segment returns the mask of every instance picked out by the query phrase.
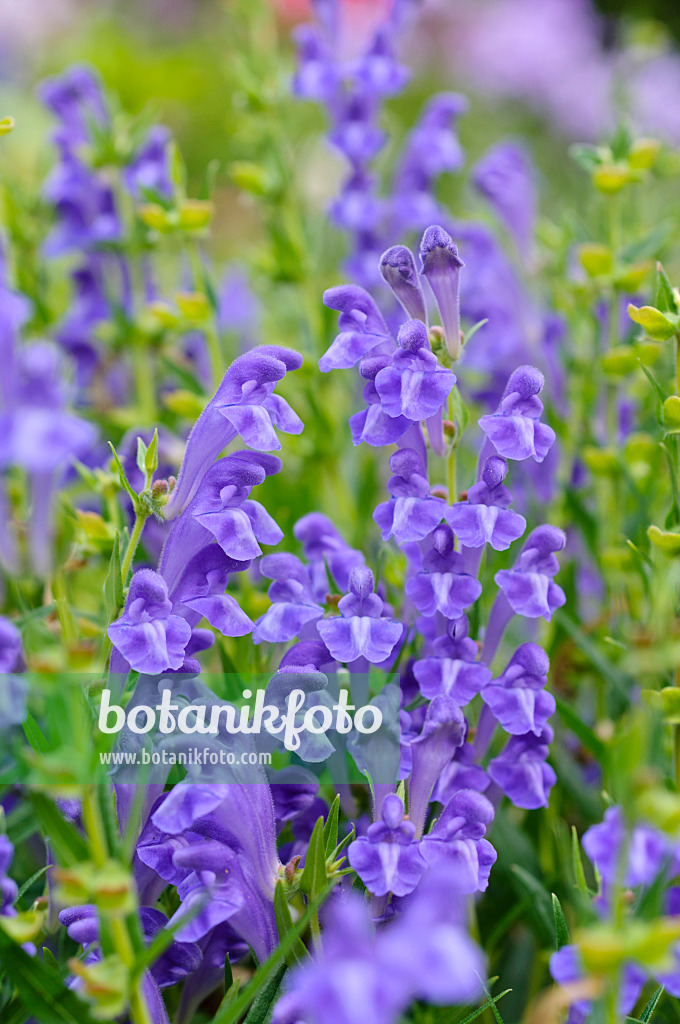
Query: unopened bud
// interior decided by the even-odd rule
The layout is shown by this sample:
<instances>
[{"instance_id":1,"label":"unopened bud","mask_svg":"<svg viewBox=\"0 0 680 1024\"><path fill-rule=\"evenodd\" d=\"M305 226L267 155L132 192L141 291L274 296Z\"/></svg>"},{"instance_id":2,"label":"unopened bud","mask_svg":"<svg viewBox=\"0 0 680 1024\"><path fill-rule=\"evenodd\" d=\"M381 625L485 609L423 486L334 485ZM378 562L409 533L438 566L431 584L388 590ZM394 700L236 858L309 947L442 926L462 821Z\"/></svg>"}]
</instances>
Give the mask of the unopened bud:
<instances>
[{"instance_id":1,"label":"unopened bud","mask_svg":"<svg viewBox=\"0 0 680 1024\"><path fill-rule=\"evenodd\" d=\"M160 499L169 493L170 489L167 479L159 479L152 484L152 497L155 499Z\"/></svg>"}]
</instances>

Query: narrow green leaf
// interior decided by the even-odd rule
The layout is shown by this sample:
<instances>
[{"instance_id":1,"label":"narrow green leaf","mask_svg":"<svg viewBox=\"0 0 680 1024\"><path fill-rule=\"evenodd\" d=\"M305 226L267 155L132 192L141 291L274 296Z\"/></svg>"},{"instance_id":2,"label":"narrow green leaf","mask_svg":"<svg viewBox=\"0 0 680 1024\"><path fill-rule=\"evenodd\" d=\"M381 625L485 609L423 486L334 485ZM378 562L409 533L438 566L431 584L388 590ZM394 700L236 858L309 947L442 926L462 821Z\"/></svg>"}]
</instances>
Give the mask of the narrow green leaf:
<instances>
[{"instance_id":1,"label":"narrow green leaf","mask_svg":"<svg viewBox=\"0 0 680 1024\"><path fill-rule=\"evenodd\" d=\"M155 428L153 437L146 451L145 455L143 471L146 477L151 477L158 466L158 428Z\"/></svg>"},{"instance_id":2,"label":"narrow green leaf","mask_svg":"<svg viewBox=\"0 0 680 1024\"><path fill-rule=\"evenodd\" d=\"M266 984L273 971L277 969L287 953L301 936L309 924L310 920L333 889L334 885L329 885L317 899L311 903L304 914L269 957L258 969L256 973L242 992L234 999L226 1003L226 995L211 1024L236 1024L247 1010L257 995Z\"/></svg>"},{"instance_id":3,"label":"narrow green leaf","mask_svg":"<svg viewBox=\"0 0 680 1024\"><path fill-rule=\"evenodd\" d=\"M35 882L49 870L49 865L46 865L35 872L20 888L14 903L16 905Z\"/></svg>"},{"instance_id":4,"label":"narrow green leaf","mask_svg":"<svg viewBox=\"0 0 680 1024\"><path fill-rule=\"evenodd\" d=\"M468 1024L482 1015L485 1011L493 1006L497 1003L506 995L510 993L512 989L508 988L498 995L492 998L488 998L482 1005L462 1019L456 1024Z\"/></svg>"},{"instance_id":5,"label":"narrow green leaf","mask_svg":"<svg viewBox=\"0 0 680 1024\"><path fill-rule=\"evenodd\" d=\"M339 810L340 798L337 794L330 809L323 831L325 843L325 855L327 859L333 854L338 844L338 832Z\"/></svg>"},{"instance_id":6,"label":"narrow green leaf","mask_svg":"<svg viewBox=\"0 0 680 1024\"><path fill-rule=\"evenodd\" d=\"M326 861L323 830L324 826L323 817L318 817L309 844L305 861L305 866L300 881L300 888L304 894L313 899L323 890L327 882Z\"/></svg>"},{"instance_id":7,"label":"narrow green leaf","mask_svg":"<svg viewBox=\"0 0 680 1024\"><path fill-rule=\"evenodd\" d=\"M97 1024L86 1004L72 991L65 986L60 976L36 957L31 957L0 928L0 957L20 1000L37 1020L42 1024Z\"/></svg>"},{"instance_id":8,"label":"narrow green leaf","mask_svg":"<svg viewBox=\"0 0 680 1024\"><path fill-rule=\"evenodd\" d=\"M137 446L136 463L138 468L142 474L146 473L145 465L147 453L147 446L141 437L137 436Z\"/></svg>"},{"instance_id":9,"label":"narrow green leaf","mask_svg":"<svg viewBox=\"0 0 680 1024\"><path fill-rule=\"evenodd\" d=\"M659 986L654 993L646 1005L639 1019L645 1024L648 1024L664 992L664 986Z\"/></svg>"},{"instance_id":10,"label":"narrow green leaf","mask_svg":"<svg viewBox=\"0 0 680 1024\"><path fill-rule=\"evenodd\" d=\"M115 616L123 604L123 594L122 571L120 548L120 537L117 530L114 539L108 571L104 584L104 591L106 602L107 617L109 620Z\"/></svg>"},{"instance_id":11,"label":"narrow green leaf","mask_svg":"<svg viewBox=\"0 0 680 1024\"><path fill-rule=\"evenodd\" d=\"M577 887L585 899L590 900L590 895L585 876L581 855L580 844L578 834L575 826L572 826L571 834L572 836L572 862L574 871L575 881Z\"/></svg>"},{"instance_id":12,"label":"narrow green leaf","mask_svg":"<svg viewBox=\"0 0 680 1024\"><path fill-rule=\"evenodd\" d=\"M43 947L42 950L43 956L43 960L47 967L61 974L61 968L56 958L52 952L48 947Z\"/></svg>"},{"instance_id":13,"label":"narrow green leaf","mask_svg":"<svg viewBox=\"0 0 680 1024\"><path fill-rule=\"evenodd\" d=\"M224 966L224 983L225 993L228 992L234 983L233 974L229 953L227 953L225 957Z\"/></svg>"},{"instance_id":14,"label":"narrow green leaf","mask_svg":"<svg viewBox=\"0 0 680 1024\"><path fill-rule=\"evenodd\" d=\"M289 905L286 899L283 882L280 880L276 882L274 897L274 909L276 922L280 941L293 930L293 923ZM285 959L289 966L293 966L307 957L307 951L302 940L298 938L286 955Z\"/></svg>"},{"instance_id":15,"label":"narrow green leaf","mask_svg":"<svg viewBox=\"0 0 680 1024\"><path fill-rule=\"evenodd\" d=\"M571 707L561 699L556 697L557 710L562 721L579 739L587 751L600 761L606 756L606 746L596 735L590 727L585 724Z\"/></svg>"},{"instance_id":16,"label":"narrow green leaf","mask_svg":"<svg viewBox=\"0 0 680 1024\"><path fill-rule=\"evenodd\" d=\"M60 863L66 867L88 860L89 856L87 844L75 827L65 820L54 803L44 794L37 792L30 792L30 800L45 837L49 839L52 847Z\"/></svg>"},{"instance_id":17,"label":"narrow green leaf","mask_svg":"<svg viewBox=\"0 0 680 1024\"><path fill-rule=\"evenodd\" d=\"M552 900L555 929L556 949L559 950L564 946L569 944L570 938L568 927L559 899L555 893L552 893Z\"/></svg>"},{"instance_id":18,"label":"narrow green leaf","mask_svg":"<svg viewBox=\"0 0 680 1024\"><path fill-rule=\"evenodd\" d=\"M475 323L473 327L465 334L465 344L467 345L473 336L484 326L488 323L488 318L485 318Z\"/></svg>"},{"instance_id":19,"label":"narrow green leaf","mask_svg":"<svg viewBox=\"0 0 680 1024\"><path fill-rule=\"evenodd\" d=\"M25 735L32 749L40 753L47 753L50 749L50 745L42 730L30 713L26 717L22 727Z\"/></svg>"},{"instance_id":20,"label":"narrow green leaf","mask_svg":"<svg viewBox=\"0 0 680 1024\"><path fill-rule=\"evenodd\" d=\"M655 302L655 306L662 312L669 312L677 313L671 283L661 263L657 261L657 286Z\"/></svg>"},{"instance_id":21,"label":"narrow green leaf","mask_svg":"<svg viewBox=\"0 0 680 1024\"><path fill-rule=\"evenodd\" d=\"M554 923L550 897L547 891L536 877L517 864L513 864L511 869L512 873L517 880L521 889L526 893L532 896L531 910L547 941L552 939L554 931Z\"/></svg>"},{"instance_id":22,"label":"narrow green leaf","mask_svg":"<svg viewBox=\"0 0 680 1024\"><path fill-rule=\"evenodd\" d=\"M113 458L119 477L121 486L125 489L131 498L136 501L137 497L136 493L132 488L129 482L126 474L115 448L109 440L108 444L111 450Z\"/></svg>"},{"instance_id":23,"label":"narrow green leaf","mask_svg":"<svg viewBox=\"0 0 680 1024\"><path fill-rule=\"evenodd\" d=\"M256 997L245 1019L244 1024L265 1024L270 1018L271 1011L277 999L286 968L286 963L281 963L272 973L266 983Z\"/></svg>"}]
</instances>

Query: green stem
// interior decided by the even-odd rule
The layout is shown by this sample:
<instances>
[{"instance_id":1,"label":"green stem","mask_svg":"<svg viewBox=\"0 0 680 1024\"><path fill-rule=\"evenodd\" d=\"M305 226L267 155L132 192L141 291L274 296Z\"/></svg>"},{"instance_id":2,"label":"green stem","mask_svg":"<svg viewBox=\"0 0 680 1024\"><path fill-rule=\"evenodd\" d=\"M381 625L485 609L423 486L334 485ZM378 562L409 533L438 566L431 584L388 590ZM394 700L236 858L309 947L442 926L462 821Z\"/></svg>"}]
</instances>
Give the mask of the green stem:
<instances>
[{"instance_id":1,"label":"green stem","mask_svg":"<svg viewBox=\"0 0 680 1024\"><path fill-rule=\"evenodd\" d=\"M452 439L450 447L447 457L447 484L449 499L449 504L455 503L457 499L456 486L456 466L458 439L458 432ZM448 402L448 420L455 423L455 415L451 395L449 395Z\"/></svg>"},{"instance_id":2,"label":"green stem","mask_svg":"<svg viewBox=\"0 0 680 1024\"><path fill-rule=\"evenodd\" d=\"M157 419L157 412L155 392L153 360L147 346L141 338L132 338L132 349L133 369L137 402L142 419L147 424L153 424Z\"/></svg>"},{"instance_id":3,"label":"green stem","mask_svg":"<svg viewBox=\"0 0 680 1024\"><path fill-rule=\"evenodd\" d=\"M132 563L142 532L145 523L149 513L144 509L138 506L135 511L135 520L121 568L121 574L123 586L125 588Z\"/></svg>"},{"instance_id":4,"label":"green stem","mask_svg":"<svg viewBox=\"0 0 680 1024\"><path fill-rule=\"evenodd\" d=\"M204 326L204 331L211 368L213 390L217 389L223 378L225 369L225 362L220 343L214 311ZM190 264L196 292L205 296L210 306L210 298L207 293L204 271L196 241L192 238L188 238L186 243L187 253Z\"/></svg>"}]
</instances>

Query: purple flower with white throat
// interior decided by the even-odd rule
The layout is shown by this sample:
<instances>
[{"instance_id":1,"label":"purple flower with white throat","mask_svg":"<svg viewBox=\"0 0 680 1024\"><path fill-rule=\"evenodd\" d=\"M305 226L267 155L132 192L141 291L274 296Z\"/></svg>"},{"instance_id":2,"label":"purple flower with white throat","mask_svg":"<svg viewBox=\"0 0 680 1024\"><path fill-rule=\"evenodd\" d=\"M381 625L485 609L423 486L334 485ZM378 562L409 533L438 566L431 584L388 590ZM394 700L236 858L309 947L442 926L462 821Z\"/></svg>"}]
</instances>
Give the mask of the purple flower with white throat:
<instances>
[{"instance_id":1,"label":"purple flower with white throat","mask_svg":"<svg viewBox=\"0 0 680 1024\"><path fill-rule=\"evenodd\" d=\"M426 230L420 244L421 274L426 277L435 297L440 314L448 351L452 359L458 359L461 351L460 323L459 276L464 263L459 257L457 248L450 236L443 228L435 225Z\"/></svg>"},{"instance_id":2,"label":"purple flower with white throat","mask_svg":"<svg viewBox=\"0 0 680 1024\"><path fill-rule=\"evenodd\" d=\"M563 591L552 578L559 570L559 565L555 552L562 550L566 543L565 533L558 528L545 525L535 529L529 536L513 569L499 571L495 577L495 581L503 592L513 612L531 618L543 617L549 622L556 610L567 601Z\"/></svg>"},{"instance_id":3,"label":"purple flower with white throat","mask_svg":"<svg viewBox=\"0 0 680 1024\"><path fill-rule=\"evenodd\" d=\"M456 378L452 371L440 366L436 356L431 351L426 327L421 320L410 320L401 326L398 335L398 350L392 354L391 363L379 371L375 378L375 387L380 399L383 410L391 417L403 416L414 422L428 419L440 410L456 383Z\"/></svg>"},{"instance_id":4,"label":"purple flower with white throat","mask_svg":"<svg viewBox=\"0 0 680 1024\"><path fill-rule=\"evenodd\" d=\"M424 540L438 525L446 514L447 508L445 500L431 496L425 466L421 457L413 448L401 448L391 456L389 464L394 474L390 479L387 486L392 498L376 507L373 517L382 532L382 539L387 540L392 536L399 544Z\"/></svg>"},{"instance_id":5,"label":"purple flower with white throat","mask_svg":"<svg viewBox=\"0 0 680 1024\"><path fill-rule=\"evenodd\" d=\"M512 736L500 755L491 760L488 767L488 774L512 802L516 806L528 809L534 809L548 805L550 790L556 781L556 774L546 760L553 737L553 730L547 724L538 736L531 732L521 736Z\"/></svg>"},{"instance_id":6,"label":"purple flower with white throat","mask_svg":"<svg viewBox=\"0 0 680 1024\"><path fill-rule=\"evenodd\" d=\"M486 827L493 821L494 809L490 801L480 793L473 790L460 789L452 798L437 819L429 833L423 838L421 847L424 858L431 867L439 866L446 867L455 883L456 891L462 894L483 891L487 888L491 868L497 857L496 852L490 842L484 838Z\"/></svg>"},{"instance_id":7,"label":"purple flower with white throat","mask_svg":"<svg viewBox=\"0 0 680 1024\"><path fill-rule=\"evenodd\" d=\"M556 703L553 695L545 691L549 661L543 649L534 643L526 643L521 645L513 655L500 677L491 681L482 691L482 698L506 732L517 736L530 732L540 735L547 721L555 711Z\"/></svg>"},{"instance_id":8,"label":"purple flower with white throat","mask_svg":"<svg viewBox=\"0 0 680 1024\"><path fill-rule=\"evenodd\" d=\"M382 820L369 826L366 835L354 841L348 848L348 860L370 892L376 896L385 896L390 892L397 896L405 896L414 890L427 866L420 849L420 844L415 838L415 825L404 818L404 806L402 801L395 793L385 797L381 811Z\"/></svg>"},{"instance_id":9,"label":"purple flower with white throat","mask_svg":"<svg viewBox=\"0 0 680 1024\"><path fill-rule=\"evenodd\" d=\"M508 509L513 497L503 482L507 472L507 462L499 456L492 456L485 462L481 480L468 490L466 502L453 503L444 516L463 546L475 549L489 543L496 550L505 550L525 532L526 520L519 513Z\"/></svg>"},{"instance_id":10,"label":"purple flower with white throat","mask_svg":"<svg viewBox=\"0 0 680 1024\"><path fill-rule=\"evenodd\" d=\"M374 591L374 579L371 570L364 566L352 568L349 578L349 593L338 602L339 617L333 617L317 623L318 632L334 659L343 663L352 662L361 657L374 664L379 664L387 659L402 636L403 626L395 620L382 617L384 602Z\"/></svg>"},{"instance_id":11,"label":"purple flower with white throat","mask_svg":"<svg viewBox=\"0 0 680 1024\"><path fill-rule=\"evenodd\" d=\"M406 593L421 614L431 616L439 612L448 619L459 619L466 608L475 602L482 593L482 585L476 578L465 572L464 559L454 548L454 536L450 526L443 524L436 527L432 534L432 549L423 556L422 565L423 571L410 578L406 584Z\"/></svg>"},{"instance_id":12,"label":"purple flower with white throat","mask_svg":"<svg viewBox=\"0 0 680 1024\"><path fill-rule=\"evenodd\" d=\"M387 352L394 348L394 341L384 320L374 300L363 288L353 285L343 285L326 290L323 297L324 304L328 307L339 311L338 325L340 329L340 333L319 361L319 367L322 372L327 372L333 369L342 369L351 368L365 356L379 346L386 346Z\"/></svg>"},{"instance_id":13,"label":"purple flower with white throat","mask_svg":"<svg viewBox=\"0 0 680 1024\"><path fill-rule=\"evenodd\" d=\"M496 413L481 417L478 423L499 454L506 458L520 461L531 457L537 462L542 462L555 441L555 433L553 429L539 420L544 407L538 395L544 386L544 375L536 368L523 365L511 374L503 397Z\"/></svg>"},{"instance_id":14,"label":"purple flower with white throat","mask_svg":"<svg viewBox=\"0 0 680 1024\"><path fill-rule=\"evenodd\" d=\"M440 694L447 694L461 707L465 705L488 684L492 676L491 670L482 662L476 660L479 652L477 644L468 635L467 619L463 617L456 622L449 623L447 634L434 640L433 654L415 662L413 669L421 694L430 701Z\"/></svg>"},{"instance_id":15,"label":"purple flower with white throat","mask_svg":"<svg viewBox=\"0 0 680 1024\"><path fill-rule=\"evenodd\" d=\"M133 577L123 615L108 627L107 633L113 645L133 669L148 674L160 673L168 669L180 669L184 661L184 652L191 636L191 628L184 618L172 613L172 603L169 598L167 585L163 577L149 569L140 569Z\"/></svg>"},{"instance_id":16,"label":"purple flower with white throat","mask_svg":"<svg viewBox=\"0 0 680 1024\"><path fill-rule=\"evenodd\" d=\"M249 566L247 562L237 562L227 557L218 545L213 544L204 548L185 563L169 589L169 595L173 605L173 611L181 614L193 629L193 637L204 632L195 628L203 617L224 636L244 636L252 631L253 623L232 595L225 593L231 573L241 571ZM204 649L205 645L201 644L196 650Z\"/></svg>"}]
</instances>

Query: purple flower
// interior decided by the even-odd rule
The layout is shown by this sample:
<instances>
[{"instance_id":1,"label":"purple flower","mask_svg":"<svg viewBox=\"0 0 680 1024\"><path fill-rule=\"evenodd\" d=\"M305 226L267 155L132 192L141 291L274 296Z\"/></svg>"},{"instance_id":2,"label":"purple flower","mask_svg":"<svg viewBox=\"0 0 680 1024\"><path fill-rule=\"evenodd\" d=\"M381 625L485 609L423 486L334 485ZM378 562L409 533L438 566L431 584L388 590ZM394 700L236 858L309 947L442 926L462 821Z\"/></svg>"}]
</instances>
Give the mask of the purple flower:
<instances>
[{"instance_id":1,"label":"purple flower","mask_svg":"<svg viewBox=\"0 0 680 1024\"><path fill-rule=\"evenodd\" d=\"M546 725L539 736L531 733L521 736L512 736L500 755L490 761L488 768L489 776L516 806L528 809L534 809L548 805L549 793L557 778L553 770L546 762L550 742L553 738L553 730Z\"/></svg>"},{"instance_id":2,"label":"purple flower","mask_svg":"<svg viewBox=\"0 0 680 1024\"><path fill-rule=\"evenodd\" d=\"M133 575L123 615L108 627L107 633L113 645L133 669L148 674L157 674L169 669L180 669L184 661L184 652L191 636L191 627L183 618L172 613L172 603L169 599L167 584L161 575L149 569L141 569Z\"/></svg>"},{"instance_id":3,"label":"purple flower","mask_svg":"<svg viewBox=\"0 0 680 1024\"><path fill-rule=\"evenodd\" d=\"M583 848L596 866L605 884L610 887L620 881L624 886L652 885L662 871L667 872L669 878L675 875L680 867L680 846L659 830L645 824L636 824L629 830L626 825L622 809L616 805L606 809L602 823L590 827L583 836ZM620 863L624 854L626 859L625 865Z\"/></svg>"},{"instance_id":4,"label":"purple flower","mask_svg":"<svg viewBox=\"0 0 680 1024\"><path fill-rule=\"evenodd\" d=\"M393 536L399 544L425 539L441 521L447 510L445 500L430 495L426 469L420 456L413 448L402 448L391 456L389 464L394 474L387 485L392 498L376 507L373 518L381 529L383 541Z\"/></svg>"},{"instance_id":5,"label":"purple flower","mask_svg":"<svg viewBox=\"0 0 680 1024\"><path fill-rule=\"evenodd\" d=\"M413 424L406 416L389 416L385 410L375 385L375 378L379 372L390 364L390 356L375 356L361 360L360 373L368 382L364 388L363 395L368 407L350 417L349 423L354 446L364 442L377 447L382 447L397 442Z\"/></svg>"},{"instance_id":6,"label":"purple flower","mask_svg":"<svg viewBox=\"0 0 680 1024\"><path fill-rule=\"evenodd\" d=\"M15 881L9 877L7 873L12 862L14 854L14 846L6 835L0 834L0 916L16 916L17 912L13 905L18 895L18 887Z\"/></svg>"},{"instance_id":7,"label":"purple flower","mask_svg":"<svg viewBox=\"0 0 680 1024\"><path fill-rule=\"evenodd\" d=\"M366 836L356 840L348 848L349 862L369 891L376 896L384 896L391 892L396 896L405 896L414 890L427 866L420 850L420 844L415 838L415 825L404 818L404 804L398 796L392 794L385 797L381 811L382 820L369 826Z\"/></svg>"},{"instance_id":8,"label":"purple flower","mask_svg":"<svg viewBox=\"0 0 680 1024\"><path fill-rule=\"evenodd\" d=\"M203 958L201 948L193 943L174 941L151 966L150 972L159 989L170 986L184 979L198 969ZM98 911L94 905L82 905L62 910L59 915L59 922L66 927L68 937L84 947L98 946L100 937ZM158 933L167 926L167 918L162 912L151 907L143 906L138 909L145 944L149 945Z\"/></svg>"},{"instance_id":9,"label":"purple flower","mask_svg":"<svg viewBox=\"0 0 680 1024\"><path fill-rule=\"evenodd\" d=\"M251 946L260 961L264 960L278 942L273 906L274 887L281 870L276 851L274 812L269 788L262 777L249 784L232 783L224 785L180 784L164 797L141 836L137 851L142 862L153 868L168 882L177 886L182 905L171 923L178 923L196 908L200 908L196 917L186 923L176 935L180 941L197 941L227 920Z\"/></svg>"},{"instance_id":10,"label":"purple flower","mask_svg":"<svg viewBox=\"0 0 680 1024\"><path fill-rule=\"evenodd\" d=\"M282 531L260 503L248 497L253 484L263 482L267 471L278 471L281 462L277 460L265 468L260 465L256 456L251 457L249 452L239 452L218 461L207 471L187 512L198 526L213 536L222 549L229 557L239 561L249 560L263 553L259 542L271 545L278 544L284 536Z\"/></svg>"},{"instance_id":11,"label":"purple flower","mask_svg":"<svg viewBox=\"0 0 680 1024\"><path fill-rule=\"evenodd\" d=\"M48 79L40 86L40 96L43 102L58 118L59 126L55 134L55 141L64 152L91 140L93 128L100 129L109 123L109 115L105 105L101 84L92 70L84 66L73 66L60 76Z\"/></svg>"},{"instance_id":12,"label":"purple flower","mask_svg":"<svg viewBox=\"0 0 680 1024\"><path fill-rule=\"evenodd\" d=\"M374 580L372 572L365 566L352 568L349 578L349 593L339 600L338 607L341 615L318 622L317 627L319 634L335 660L345 663L352 662L361 656L374 664L379 664L387 659L402 635L403 627L398 621L382 617L383 600L374 591Z\"/></svg>"},{"instance_id":13,"label":"purple flower","mask_svg":"<svg viewBox=\"0 0 680 1024\"><path fill-rule=\"evenodd\" d=\"M426 230L420 243L421 272L427 279L434 294L440 314L448 351L452 359L458 359L461 349L460 324L459 281L460 270L464 265L450 236L443 228L435 225Z\"/></svg>"},{"instance_id":14,"label":"purple flower","mask_svg":"<svg viewBox=\"0 0 680 1024\"><path fill-rule=\"evenodd\" d=\"M173 189L170 177L169 144L171 140L170 132L164 126L156 125L150 129L143 143L137 150L124 172L124 180L126 187L135 200L145 200L144 189L157 195L168 199L172 196Z\"/></svg>"},{"instance_id":15,"label":"purple flower","mask_svg":"<svg viewBox=\"0 0 680 1024\"><path fill-rule=\"evenodd\" d=\"M481 417L479 425L501 456L515 460L522 460L531 457L538 462L542 462L555 440L555 431L539 421L544 406L538 396L544 385L543 374L532 366L523 366L514 371L510 377L502 400L495 414Z\"/></svg>"},{"instance_id":16,"label":"purple flower","mask_svg":"<svg viewBox=\"0 0 680 1024\"><path fill-rule=\"evenodd\" d=\"M447 635L436 639L433 645L433 655L416 661L413 670L422 695L430 701L440 694L447 694L460 706L464 706L489 683L492 675L491 670L483 663L476 660L478 653L478 646L467 634L467 622L464 618L449 624Z\"/></svg>"},{"instance_id":17,"label":"purple flower","mask_svg":"<svg viewBox=\"0 0 680 1024\"><path fill-rule=\"evenodd\" d=\"M387 345L388 351L394 347L394 342L380 311L372 298L364 289L354 285L345 285L332 288L324 292L323 300L325 305L340 312L338 323L340 333L319 361L319 367L322 372L327 372L333 369L342 369L351 368L365 356L379 346Z\"/></svg>"},{"instance_id":18,"label":"purple flower","mask_svg":"<svg viewBox=\"0 0 680 1024\"><path fill-rule=\"evenodd\" d=\"M515 652L500 677L491 681L482 691L482 698L506 732L517 736L532 732L539 737L548 719L555 711L556 705L554 697L545 690L549 661L544 651L535 643L524 643Z\"/></svg>"},{"instance_id":19,"label":"purple flower","mask_svg":"<svg viewBox=\"0 0 680 1024\"><path fill-rule=\"evenodd\" d=\"M566 598L563 591L551 578L559 571L559 564L554 552L562 550L566 543L565 533L557 528L546 525L537 528L530 534L516 563L512 570L501 570L495 575L495 580L515 613L531 618L543 617L549 622L555 610L565 604Z\"/></svg>"},{"instance_id":20,"label":"purple flower","mask_svg":"<svg viewBox=\"0 0 680 1024\"><path fill-rule=\"evenodd\" d=\"M252 631L253 623L241 608L233 596L224 592L229 580L229 574L234 571L241 571L247 567L248 562L237 562L227 557L217 545L213 544L202 549L185 565L180 573L168 587L169 595L174 611L180 614L193 628L193 640L199 633L199 651L209 645L202 642L200 635L203 631L195 629L201 618L205 618L213 627L226 636L243 636ZM184 654L191 654L189 643Z\"/></svg>"},{"instance_id":21,"label":"purple flower","mask_svg":"<svg viewBox=\"0 0 680 1024\"><path fill-rule=\"evenodd\" d=\"M303 428L302 422L283 398L274 393L275 384L289 371L299 368L302 362L301 356L291 350L274 346L261 346L237 358L227 371L215 395L204 409L190 434L177 484L164 509L164 518L171 519L180 514L195 495L206 471L222 450L239 434L249 447L261 451L277 450L281 447L275 432L275 426L287 433L300 433Z\"/></svg>"},{"instance_id":22,"label":"purple flower","mask_svg":"<svg viewBox=\"0 0 680 1024\"><path fill-rule=\"evenodd\" d=\"M378 108L377 97L369 94L358 88L351 88L338 98L335 105L335 121L333 129L328 136L329 141L344 155L353 167L360 167L373 159L382 148L386 140L386 135L376 126L376 117Z\"/></svg>"},{"instance_id":23,"label":"purple flower","mask_svg":"<svg viewBox=\"0 0 680 1024\"><path fill-rule=\"evenodd\" d=\"M324 600L328 590L328 571L339 590L348 590L350 572L354 568L364 564L365 559L363 553L349 546L337 528L327 516L317 512L312 512L304 516L296 522L293 531L295 538L302 544L304 555L308 562L308 570L317 601Z\"/></svg>"},{"instance_id":24,"label":"purple flower","mask_svg":"<svg viewBox=\"0 0 680 1024\"><path fill-rule=\"evenodd\" d=\"M420 735L411 743L412 771L409 787L409 815L415 826L417 837L422 837L432 790L439 776L465 738L466 726L464 717L457 704L447 695L442 694L435 697L430 703Z\"/></svg>"},{"instance_id":25,"label":"purple flower","mask_svg":"<svg viewBox=\"0 0 680 1024\"><path fill-rule=\"evenodd\" d=\"M477 579L464 571L464 558L454 550L454 537L450 526L442 524L436 527L432 534L432 548L422 559L423 570L406 582L406 593L421 614L431 616L439 612L449 619L458 619L466 608L478 599L482 591L482 585Z\"/></svg>"},{"instance_id":26,"label":"purple flower","mask_svg":"<svg viewBox=\"0 0 680 1024\"><path fill-rule=\"evenodd\" d=\"M392 290L409 318L420 320L427 324L427 317L425 301L414 259L410 249L401 245L390 247L380 258L380 271L383 278Z\"/></svg>"},{"instance_id":27,"label":"purple flower","mask_svg":"<svg viewBox=\"0 0 680 1024\"><path fill-rule=\"evenodd\" d=\"M508 509L513 497L503 483L507 470L507 462L498 456L493 456L485 462L481 480L469 489L466 502L454 503L444 516L463 546L476 549L489 542L495 550L505 550L525 532L526 520L518 513Z\"/></svg>"},{"instance_id":28,"label":"purple flower","mask_svg":"<svg viewBox=\"0 0 680 1024\"><path fill-rule=\"evenodd\" d=\"M375 387L380 398L383 410L391 417L404 416L412 422L427 419L439 411L455 384L457 378L451 371L439 365L436 356L431 352L426 327L421 320L410 320L401 326L398 335L398 350L392 355L391 364L380 370L375 377Z\"/></svg>"},{"instance_id":29,"label":"purple flower","mask_svg":"<svg viewBox=\"0 0 680 1024\"><path fill-rule=\"evenodd\" d=\"M572 945L565 945L550 957L550 973L558 985L569 987L586 978L586 974L582 963L579 947ZM618 1013L623 1020L631 1013L640 995L646 979L646 973L639 965L629 962L623 965L618 993ZM590 1001L585 999L575 999L570 1005L569 1024L584 1024L591 1013L592 1005Z\"/></svg>"},{"instance_id":30,"label":"purple flower","mask_svg":"<svg viewBox=\"0 0 680 1024\"><path fill-rule=\"evenodd\" d=\"M510 232L523 256L527 257L532 243L536 210L536 198L532 164L525 148L515 142L505 142L492 147L473 169L473 182L482 195L486 198Z\"/></svg>"},{"instance_id":31,"label":"purple flower","mask_svg":"<svg viewBox=\"0 0 680 1024\"><path fill-rule=\"evenodd\" d=\"M90 381L100 359L98 348L93 338L95 326L110 317L110 307L106 297L103 262L103 255L91 253L87 256L87 261L72 272L73 294L67 315L58 327L55 337L64 350L74 359L77 367L77 382L80 387L86 386Z\"/></svg>"},{"instance_id":32,"label":"purple flower","mask_svg":"<svg viewBox=\"0 0 680 1024\"><path fill-rule=\"evenodd\" d=\"M23 671L25 666L21 635L14 623L0 615L0 728L5 729L22 723L26 717L26 700L29 690L28 683L17 673Z\"/></svg>"},{"instance_id":33,"label":"purple flower","mask_svg":"<svg viewBox=\"0 0 680 1024\"><path fill-rule=\"evenodd\" d=\"M326 102L334 98L339 82L339 73L334 63L330 46L316 26L308 25L301 25L295 28L293 35L297 47L298 65L293 82L293 92L302 98Z\"/></svg>"},{"instance_id":34,"label":"purple flower","mask_svg":"<svg viewBox=\"0 0 680 1024\"><path fill-rule=\"evenodd\" d=\"M44 184L45 198L56 207L57 222L45 241L44 252L49 257L54 257L70 251L95 248L102 244L120 240L122 228L116 208L113 192L106 182L77 159L69 157L56 166Z\"/></svg>"},{"instance_id":35,"label":"purple flower","mask_svg":"<svg viewBox=\"0 0 680 1024\"><path fill-rule=\"evenodd\" d=\"M452 93L444 93L433 96L427 103L407 138L395 173L392 201L392 233L397 236L407 230L424 230L427 225L440 218L444 211L437 201L433 191L436 180L442 173L459 171L463 163L463 153L455 128L457 118L467 109L467 100L463 96Z\"/></svg>"},{"instance_id":36,"label":"purple flower","mask_svg":"<svg viewBox=\"0 0 680 1024\"><path fill-rule=\"evenodd\" d=\"M273 581L268 591L272 604L265 614L258 619L253 634L253 643L265 641L272 643L286 642L296 637L307 623L312 623L324 616L324 608L316 601L307 569L299 559L288 553L265 556L258 565L262 574Z\"/></svg>"},{"instance_id":37,"label":"purple flower","mask_svg":"<svg viewBox=\"0 0 680 1024\"><path fill-rule=\"evenodd\" d=\"M460 789L450 800L430 831L422 840L421 848L425 859L431 867L441 866L447 868L457 891L462 894L483 891L487 888L491 868L496 859L496 851L484 837L486 828L493 821L494 809L489 800L480 793L473 790Z\"/></svg>"},{"instance_id":38,"label":"purple flower","mask_svg":"<svg viewBox=\"0 0 680 1024\"><path fill-rule=\"evenodd\" d=\"M365 901L354 893L330 900L323 915L323 952L317 959L307 961L292 973L289 991L275 1007L272 1024L354 1024L358 1020L370 1020L375 1024L395 1024L415 997L440 1005L472 1002L481 993L484 970L483 957L465 932L456 894L445 875L432 873L408 900L403 914L375 934Z\"/></svg>"}]
</instances>

